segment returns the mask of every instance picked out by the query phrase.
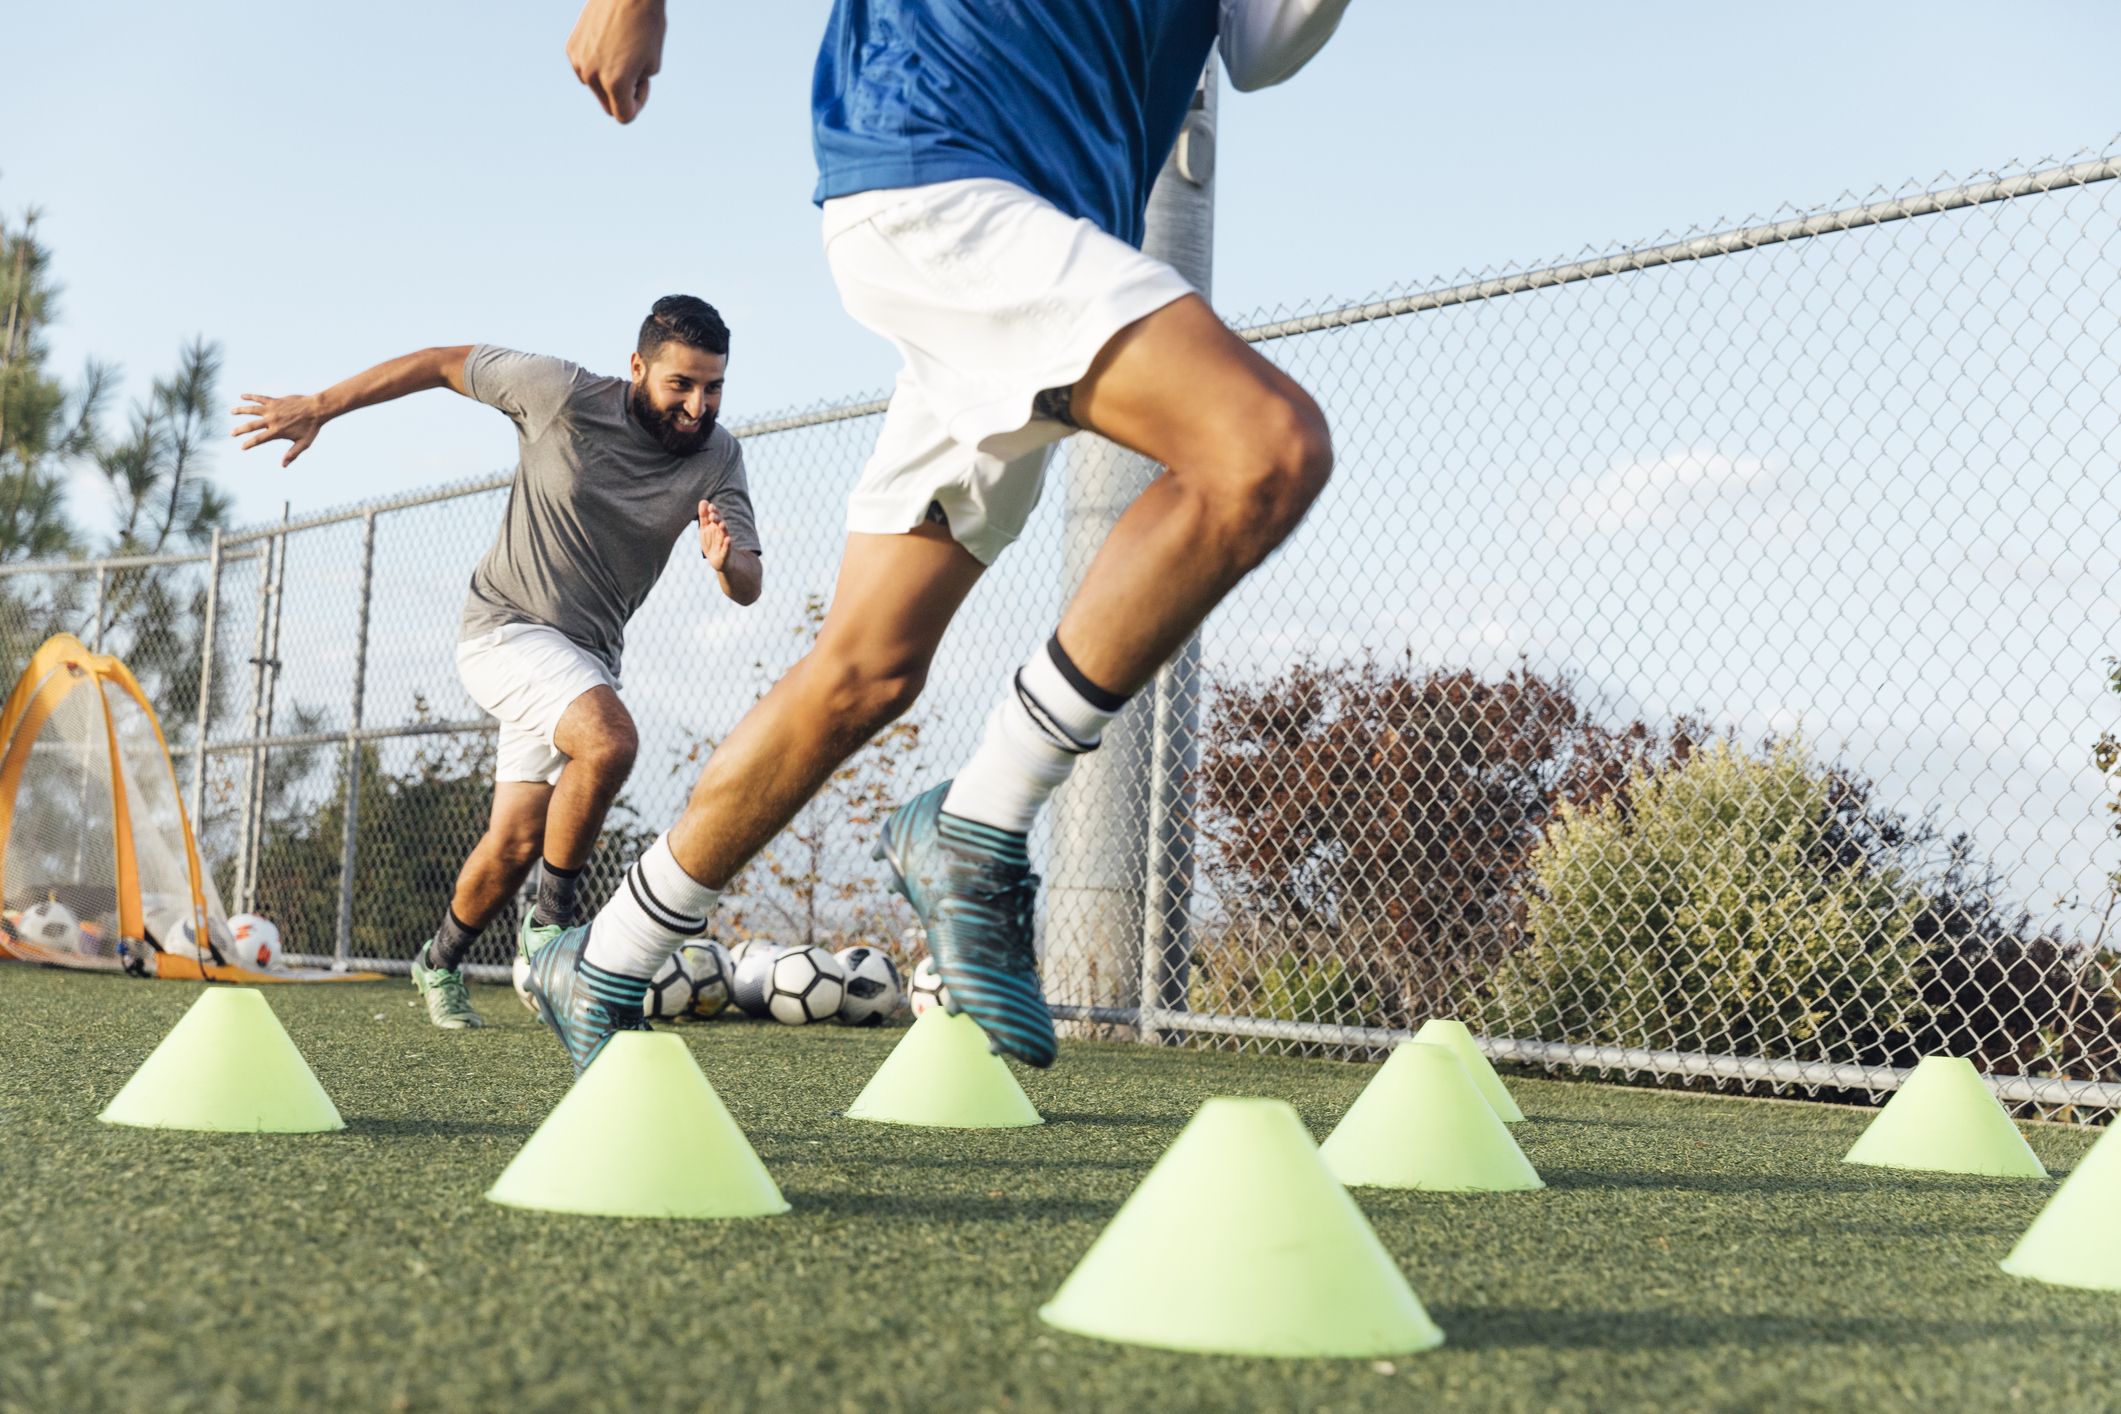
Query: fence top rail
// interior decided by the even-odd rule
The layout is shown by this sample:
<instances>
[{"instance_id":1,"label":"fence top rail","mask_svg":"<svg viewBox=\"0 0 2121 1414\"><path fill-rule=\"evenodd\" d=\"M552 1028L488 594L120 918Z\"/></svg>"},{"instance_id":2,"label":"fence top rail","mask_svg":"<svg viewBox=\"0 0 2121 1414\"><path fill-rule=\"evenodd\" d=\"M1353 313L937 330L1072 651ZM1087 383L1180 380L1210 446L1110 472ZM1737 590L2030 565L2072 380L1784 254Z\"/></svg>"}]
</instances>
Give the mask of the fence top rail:
<instances>
[{"instance_id":1,"label":"fence top rail","mask_svg":"<svg viewBox=\"0 0 2121 1414\"><path fill-rule=\"evenodd\" d=\"M2110 154L1940 189L1921 192L1620 251L1244 327L1237 331L1248 342L1263 343L1669 265L1712 258L1823 235L1938 214L2121 178L2121 155ZM512 483L512 470L449 485L334 508L223 534L224 564L235 558L226 549L293 533L504 489ZM883 413L889 400L864 397L731 425L739 439L825 426ZM207 563L209 554L190 554L24 562L0 566L0 576Z\"/></svg>"},{"instance_id":2,"label":"fence top rail","mask_svg":"<svg viewBox=\"0 0 2121 1414\"><path fill-rule=\"evenodd\" d=\"M79 574L108 571L189 565L209 563L213 557L210 550L152 555L114 556L84 559L27 561L0 565L0 578L33 574ZM224 549L221 559L224 565L247 561L260 556L263 551L228 552ZM224 537L224 547L235 542L229 537Z\"/></svg>"},{"instance_id":3,"label":"fence top rail","mask_svg":"<svg viewBox=\"0 0 2121 1414\"><path fill-rule=\"evenodd\" d=\"M2121 177L2121 156L2108 156L2020 174L1733 229L1464 283L1254 326L1238 331L1246 341L1256 343L1345 327L1679 263L1702 260L1833 233L1948 212L2050 191L2080 187Z\"/></svg>"}]
</instances>

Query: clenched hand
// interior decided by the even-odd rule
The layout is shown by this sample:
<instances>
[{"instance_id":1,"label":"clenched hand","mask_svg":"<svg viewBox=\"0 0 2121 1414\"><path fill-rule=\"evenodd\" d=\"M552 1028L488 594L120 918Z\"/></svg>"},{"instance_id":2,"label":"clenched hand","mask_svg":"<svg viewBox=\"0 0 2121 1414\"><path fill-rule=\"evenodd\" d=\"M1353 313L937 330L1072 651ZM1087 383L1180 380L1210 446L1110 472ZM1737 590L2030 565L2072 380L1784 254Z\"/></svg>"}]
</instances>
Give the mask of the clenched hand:
<instances>
[{"instance_id":1,"label":"clenched hand","mask_svg":"<svg viewBox=\"0 0 2121 1414\"><path fill-rule=\"evenodd\" d=\"M666 26L664 0L588 0L568 41L566 55L577 78L591 90L604 110L623 124L631 122L646 104L651 77L659 71Z\"/></svg>"}]
</instances>

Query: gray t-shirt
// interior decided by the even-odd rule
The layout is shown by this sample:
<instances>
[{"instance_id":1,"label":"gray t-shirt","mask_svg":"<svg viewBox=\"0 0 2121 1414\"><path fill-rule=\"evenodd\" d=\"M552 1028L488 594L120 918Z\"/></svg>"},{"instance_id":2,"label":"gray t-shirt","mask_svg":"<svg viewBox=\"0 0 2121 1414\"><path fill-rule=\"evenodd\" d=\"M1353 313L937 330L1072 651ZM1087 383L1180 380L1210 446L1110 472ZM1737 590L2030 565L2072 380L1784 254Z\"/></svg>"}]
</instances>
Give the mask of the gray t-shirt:
<instances>
[{"instance_id":1,"label":"gray t-shirt","mask_svg":"<svg viewBox=\"0 0 2121 1414\"><path fill-rule=\"evenodd\" d=\"M699 500L715 505L737 549L761 551L738 440L718 426L700 452L686 457L671 456L627 411L628 380L597 376L568 361L480 344L466 357L465 383L468 394L508 414L520 431L520 459L499 536L474 571L460 627L460 642L514 623L540 624L556 629L619 675L625 625L660 577L675 541L696 525Z\"/></svg>"}]
</instances>

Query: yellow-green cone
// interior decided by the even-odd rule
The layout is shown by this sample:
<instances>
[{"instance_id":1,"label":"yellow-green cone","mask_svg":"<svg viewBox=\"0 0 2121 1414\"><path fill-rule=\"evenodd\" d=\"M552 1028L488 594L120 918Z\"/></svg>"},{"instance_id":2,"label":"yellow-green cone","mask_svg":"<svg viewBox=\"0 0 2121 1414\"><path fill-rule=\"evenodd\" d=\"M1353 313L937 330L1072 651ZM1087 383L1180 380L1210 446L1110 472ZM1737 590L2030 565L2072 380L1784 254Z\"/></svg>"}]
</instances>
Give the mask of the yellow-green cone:
<instances>
[{"instance_id":1,"label":"yellow-green cone","mask_svg":"<svg viewBox=\"0 0 2121 1414\"><path fill-rule=\"evenodd\" d=\"M2061 1285L2107 1291L2121 1291L2121 1137L2121 1127L2110 1123L2001 1265L2009 1274Z\"/></svg>"},{"instance_id":2,"label":"yellow-green cone","mask_svg":"<svg viewBox=\"0 0 2121 1414\"><path fill-rule=\"evenodd\" d=\"M1444 1340L1344 1187L1328 1171L1294 1109L1279 1100L1222 1098L1204 1104L1095 1242L1040 1315L1059 1329L1102 1339L1174 1350L1253 1356L1375 1358L1427 1351Z\"/></svg>"},{"instance_id":3,"label":"yellow-green cone","mask_svg":"<svg viewBox=\"0 0 2121 1414\"><path fill-rule=\"evenodd\" d=\"M969 1015L950 1016L940 1006L920 1015L846 1111L848 1118L886 1123L949 1128L991 1128L1032 1126L1044 1122L1004 1061L992 1052L983 1032Z\"/></svg>"},{"instance_id":4,"label":"yellow-green cone","mask_svg":"<svg viewBox=\"0 0 2121 1414\"><path fill-rule=\"evenodd\" d=\"M138 1127L227 1132L311 1133L344 1129L344 1121L259 990L217 986L205 990L98 1117L105 1122Z\"/></svg>"},{"instance_id":5,"label":"yellow-green cone","mask_svg":"<svg viewBox=\"0 0 2121 1414\"><path fill-rule=\"evenodd\" d=\"M2046 1178L2047 1172L1969 1060L1945 1056L1925 1056L1846 1154L1844 1162L1912 1170L2023 1178Z\"/></svg>"},{"instance_id":6,"label":"yellow-green cone","mask_svg":"<svg viewBox=\"0 0 2121 1414\"><path fill-rule=\"evenodd\" d=\"M1415 1041L1447 1046L1458 1056L1482 1094L1505 1123L1519 1123L1526 1118L1465 1025L1460 1021L1437 1018L1427 1022L1413 1035Z\"/></svg>"},{"instance_id":7,"label":"yellow-green cone","mask_svg":"<svg viewBox=\"0 0 2121 1414\"><path fill-rule=\"evenodd\" d=\"M1455 1053L1444 1045L1409 1041L1398 1046L1320 1148L1322 1159L1343 1184L1437 1191L1524 1191L1544 1188L1544 1183Z\"/></svg>"},{"instance_id":8,"label":"yellow-green cone","mask_svg":"<svg viewBox=\"0 0 2121 1414\"><path fill-rule=\"evenodd\" d=\"M613 1038L510 1163L486 1197L511 1207L612 1217L711 1219L763 1217L786 1212L790 1207L679 1036L669 1033L623 1032Z\"/></svg>"}]
</instances>

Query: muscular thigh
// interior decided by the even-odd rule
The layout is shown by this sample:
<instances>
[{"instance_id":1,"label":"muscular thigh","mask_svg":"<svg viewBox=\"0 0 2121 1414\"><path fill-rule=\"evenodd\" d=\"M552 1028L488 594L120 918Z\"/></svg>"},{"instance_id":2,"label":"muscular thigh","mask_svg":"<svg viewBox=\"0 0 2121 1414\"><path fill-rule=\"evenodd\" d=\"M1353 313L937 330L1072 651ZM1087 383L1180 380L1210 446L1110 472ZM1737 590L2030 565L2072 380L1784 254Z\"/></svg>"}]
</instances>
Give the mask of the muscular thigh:
<instances>
[{"instance_id":1,"label":"muscular thigh","mask_svg":"<svg viewBox=\"0 0 2121 1414\"><path fill-rule=\"evenodd\" d=\"M1208 476L1240 459L1223 454L1256 446L1261 436L1286 426L1291 415L1317 418L1317 408L1302 387L1227 328L1198 295L1177 300L1124 328L1109 341L1070 395L1070 413L1078 425L1142 454L1185 476Z\"/></svg>"},{"instance_id":2,"label":"muscular thigh","mask_svg":"<svg viewBox=\"0 0 2121 1414\"><path fill-rule=\"evenodd\" d=\"M553 742L556 749L572 760L595 754L600 749L622 744L630 752L636 739L636 728L630 713L614 690L607 686L597 686L581 693L568 704L553 729Z\"/></svg>"}]
</instances>

